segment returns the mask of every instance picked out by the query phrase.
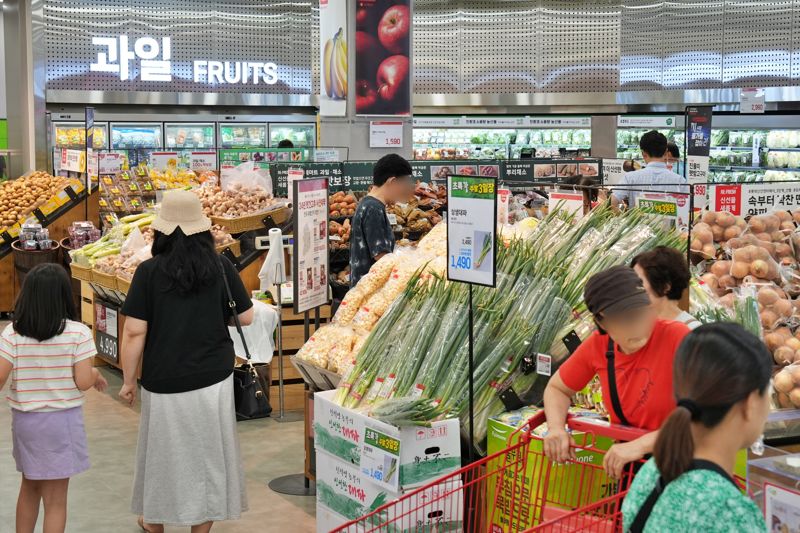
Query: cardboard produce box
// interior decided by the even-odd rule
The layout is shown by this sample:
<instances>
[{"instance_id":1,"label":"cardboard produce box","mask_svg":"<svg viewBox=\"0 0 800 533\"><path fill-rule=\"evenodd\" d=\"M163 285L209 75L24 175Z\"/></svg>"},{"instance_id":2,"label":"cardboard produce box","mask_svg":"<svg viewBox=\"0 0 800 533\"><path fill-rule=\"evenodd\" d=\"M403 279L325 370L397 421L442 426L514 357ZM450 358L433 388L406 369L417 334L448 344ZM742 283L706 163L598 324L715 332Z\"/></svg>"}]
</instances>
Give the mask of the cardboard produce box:
<instances>
[{"instance_id":1,"label":"cardboard produce box","mask_svg":"<svg viewBox=\"0 0 800 533\"><path fill-rule=\"evenodd\" d=\"M317 531L321 533L336 528L349 521L358 519L401 497L403 493L388 490L360 472L358 467L318 450L316 487L317 495ZM401 532L422 531L445 531L455 533L462 531L463 504L460 478L427 488L396 505L369 519L361 529L371 529Z\"/></svg>"},{"instance_id":2,"label":"cardboard produce box","mask_svg":"<svg viewBox=\"0 0 800 533\"><path fill-rule=\"evenodd\" d=\"M361 473L388 490L399 492L420 486L461 467L459 421L452 419L432 423L431 427L412 426L399 428L369 417L360 412L337 405L332 401L336 390L315 393L314 419L315 445L318 452L322 451L358 468Z\"/></svg>"}]
</instances>

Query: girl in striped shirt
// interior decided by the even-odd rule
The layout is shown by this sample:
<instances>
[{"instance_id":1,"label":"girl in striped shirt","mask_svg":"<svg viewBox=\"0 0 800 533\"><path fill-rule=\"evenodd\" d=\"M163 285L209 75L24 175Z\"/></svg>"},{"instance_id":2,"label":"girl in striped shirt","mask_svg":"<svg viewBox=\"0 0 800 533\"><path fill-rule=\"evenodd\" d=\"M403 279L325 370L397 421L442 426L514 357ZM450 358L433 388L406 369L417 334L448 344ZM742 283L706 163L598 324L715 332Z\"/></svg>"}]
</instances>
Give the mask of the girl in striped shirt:
<instances>
[{"instance_id":1,"label":"girl in striped shirt","mask_svg":"<svg viewBox=\"0 0 800 533\"><path fill-rule=\"evenodd\" d=\"M66 506L69 478L88 469L89 465L82 410L83 392L93 386L100 391L106 390L107 382L93 366L92 359L96 352L91 331L81 323L74 321L75 313L69 277L61 265L43 264L32 269L26 278L16 304L13 322L0 334L0 390L11 377L8 399L12 412L13 455L22 478L16 512L16 529L17 533L34 531L41 501L44 506L44 532L49 533L63 532L66 524Z\"/></svg>"}]
</instances>

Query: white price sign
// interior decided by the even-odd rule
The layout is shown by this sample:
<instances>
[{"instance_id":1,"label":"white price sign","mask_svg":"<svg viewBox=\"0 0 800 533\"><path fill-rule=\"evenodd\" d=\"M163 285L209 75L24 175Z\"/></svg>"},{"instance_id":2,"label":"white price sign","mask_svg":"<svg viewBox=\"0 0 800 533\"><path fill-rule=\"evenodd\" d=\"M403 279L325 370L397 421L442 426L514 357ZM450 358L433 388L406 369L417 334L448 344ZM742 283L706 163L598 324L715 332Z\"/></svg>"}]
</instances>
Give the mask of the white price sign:
<instances>
[{"instance_id":1,"label":"white price sign","mask_svg":"<svg viewBox=\"0 0 800 533\"><path fill-rule=\"evenodd\" d=\"M675 128L676 124L675 116L633 116L621 115L618 116L617 125L620 127L645 128Z\"/></svg>"},{"instance_id":2,"label":"white price sign","mask_svg":"<svg viewBox=\"0 0 800 533\"><path fill-rule=\"evenodd\" d=\"M100 175L113 175L122 170L123 162L123 157L120 153L102 152L98 154L98 171Z\"/></svg>"},{"instance_id":3,"label":"white price sign","mask_svg":"<svg viewBox=\"0 0 800 533\"><path fill-rule=\"evenodd\" d=\"M195 171L215 170L217 166L217 159L216 152L190 152L190 168Z\"/></svg>"},{"instance_id":4,"label":"white price sign","mask_svg":"<svg viewBox=\"0 0 800 533\"><path fill-rule=\"evenodd\" d=\"M740 92L740 113L745 114L763 114L765 111L765 93L764 89L754 88L743 88Z\"/></svg>"},{"instance_id":5,"label":"white price sign","mask_svg":"<svg viewBox=\"0 0 800 533\"><path fill-rule=\"evenodd\" d=\"M177 167L178 157L177 152L153 152L150 156L150 163L152 167L159 170L163 170L170 166Z\"/></svg>"},{"instance_id":6,"label":"white price sign","mask_svg":"<svg viewBox=\"0 0 800 533\"><path fill-rule=\"evenodd\" d=\"M370 148L398 148L403 146L403 123L400 121L370 121Z\"/></svg>"},{"instance_id":7,"label":"white price sign","mask_svg":"<svg viewBox=\"0 0 800 533\"><path fill-rule=\"evenodd\" d=\"M289 202L293 204L294 196L294 188L293 184L295 181L302 180L304 176L304 171L300 168L292 168L288 169L287 176L288 198Z\"/></svg>"},{"instance_id":8,"label":"white price sign","mask_svg":"<svg viewBox=\"0 0 800 533\"><path fill-rule=\"evenodd\" d=\"M447 212L447 255L448 265L447 276L449 280L495 287L496 273L497 187L495 178L471 176L456 176L450 175L447 179L448 207Z\"/></svg>"},{"instance_id":9,"label":"white price sign","mask_svg":"<svg viewBox=\"0 0 800 533\"><path fill-rule=\"evenodd\" d=\"M564 211L569 214L574 214L578 219L583 217L584 198L582 193L564 192L551 192L549 196L548 205L548 211L553 212L559 210Z\"/></svg>"},{"instance_id":10,"label":"white price sign","mask_svg":"<svg viewBox=\"0 0 800 533\"><path fill-rule=\"evenodd\" d=\"M77 172L84 172L85 169L86 153L82 150L62 149L61 154L61 162L60 169L63 170Z\"/></svg>"},{"instance_id":11,"label":"white price sign","mask_svg":"<svg viewBox=\"0 0 800 533\"><path fill-rule=\"evenodd\" d=\"M602 162L603 174L603 181L604 185L616 185L622 183L625 172L623 168L625 160L621 159L609 159L603 158Z\"/></svg>"}]
</instances>

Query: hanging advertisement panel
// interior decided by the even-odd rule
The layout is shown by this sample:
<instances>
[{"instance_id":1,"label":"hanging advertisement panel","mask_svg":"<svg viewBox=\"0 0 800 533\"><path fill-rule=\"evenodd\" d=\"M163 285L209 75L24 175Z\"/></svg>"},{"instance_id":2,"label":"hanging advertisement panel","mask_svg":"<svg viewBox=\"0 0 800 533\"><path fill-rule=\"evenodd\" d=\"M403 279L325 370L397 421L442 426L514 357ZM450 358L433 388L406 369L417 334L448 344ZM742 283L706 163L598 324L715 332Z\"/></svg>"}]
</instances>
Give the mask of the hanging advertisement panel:
<instances>
[{"instance_id":1,"label":"hanging advertisement panel","mask_svg":"<svg viewBox=\"0 0 800 533\"><path fill-rule=\"evenodd\" d=\"M320 116L346 116L346 110L348 86L347 13L345 0L320 0L319 4L320 12L320 64L321 68L320 99Z\"/></svg>"},{"instance_id":2,"label":"hanging advertisement panel","mask_svg":"<svg viewBox=\"0 0 800 533\"><path fill-rule=\"evenodd\" d=\"M497 183L495 178L471 176L458 176L450 175L447 180L448 205L447 214L447 256L448 260L447 279L451 281L457 281L495 287L496 278Z\"/></svg>"},{"instance_id":3,"label":"hanging advertisement panel","mask_svg":"<svg viewBox=\"0 0 800 533\"><path fill-rule=\"evenodd\" d=\"M363 0L358 2L356 17L356 77L356 113L360 115L401 115L406 116L410 114L411 89L410 37L412 21L410 0L399 0L389 3L378 0Z\"/></svg>"},{"instance_id":4,"label":"hanging advertisement panel","mask_svg":"<svg viewBox=\"0 0 800 533\"><path fill-rule=\"evenodd\" d=\"M686 110L686 177L689 184L695 184L694 206L695 210L704 208L706 203L706 184L709 180L709 161L713 106L688 106Z\"/></svg>"}]
</instances>

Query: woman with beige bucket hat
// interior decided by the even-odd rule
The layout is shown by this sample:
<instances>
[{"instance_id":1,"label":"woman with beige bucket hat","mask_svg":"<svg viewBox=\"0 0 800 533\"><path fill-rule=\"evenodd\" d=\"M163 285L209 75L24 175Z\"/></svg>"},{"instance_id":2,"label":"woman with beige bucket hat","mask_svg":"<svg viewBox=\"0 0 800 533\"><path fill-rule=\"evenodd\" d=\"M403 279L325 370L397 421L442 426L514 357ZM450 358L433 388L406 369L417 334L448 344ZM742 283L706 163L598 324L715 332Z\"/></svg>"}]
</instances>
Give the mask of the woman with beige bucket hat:
<instances>
[{"instance_id":1,"label":"woman with beige bucket hat","mask_svg":"<svg viewBox=\"0 0 800 533\"><path fill-rule=\"evenodd\" d=\"M165 525L190 526L193 533L208 532L215 521L238 519L247 505L235 416L232 373L234 366L234 347L227 328L233 316L226 297L223 276L228 280L241 324L250 325L253 316L252 303L232 263L216 253L210 231L211 221L203 214L199 199L191 191L175 190L164 194L160 212L152 224L155 234L151 258L137 268L121 312L126 316L121 353L124 383L119 396L130 405L134 404L137 393L137 370L141 359L141 415L132 506L144 531L162 533Z\"/></svg>"}]
</instances>

